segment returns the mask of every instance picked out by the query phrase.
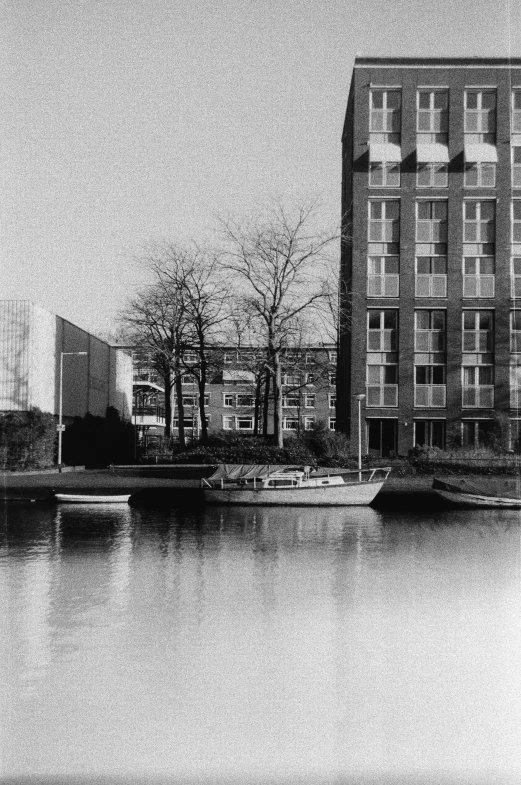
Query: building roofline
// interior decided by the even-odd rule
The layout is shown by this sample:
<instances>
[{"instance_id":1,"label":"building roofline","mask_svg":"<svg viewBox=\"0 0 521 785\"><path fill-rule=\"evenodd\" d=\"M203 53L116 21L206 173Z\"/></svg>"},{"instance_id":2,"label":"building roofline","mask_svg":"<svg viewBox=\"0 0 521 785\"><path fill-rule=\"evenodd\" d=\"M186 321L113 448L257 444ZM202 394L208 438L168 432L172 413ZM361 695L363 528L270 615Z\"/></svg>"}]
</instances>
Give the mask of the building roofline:
<instances>
[{"instance_id":1,"label":"building roofline","mask_svg":"<svg viewBox=\"0 0 521 785\"><path fill-rule=\"evenodd\" d=\"M460 57L404 57L382 56L355 56L354 68L381 67L492 67L500 68L521 67L521 57L484 57L480 56Z\"/></svg>"}]
</instances>

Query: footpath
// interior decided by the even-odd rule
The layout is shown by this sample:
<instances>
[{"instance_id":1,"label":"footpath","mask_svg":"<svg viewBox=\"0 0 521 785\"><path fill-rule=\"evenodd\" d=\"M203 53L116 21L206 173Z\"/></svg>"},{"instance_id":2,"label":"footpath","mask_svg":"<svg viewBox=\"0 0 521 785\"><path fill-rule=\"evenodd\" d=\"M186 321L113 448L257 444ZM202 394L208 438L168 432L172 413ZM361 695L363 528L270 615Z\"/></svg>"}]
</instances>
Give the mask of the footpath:
<instances>
[{"instance_id":1,"label":"footpath","mask_svg":"<svg viewBox=\"0 0 521 785\"><path fill-rule=\"evenodd\" d=\"M192 465L175 467L128 470L83 470L60 473L55 471L34 473L16 473L4 472L0 474L0 500L4 502L48 502L52 500L54 490L64 492L86 490L99 493L112 492L131 493L137 499L150 502L154 500L179 502L194 500L194 491L200 488L200 479L213 471L213 467ZM443 501L431 489L433 476L427 475L395 476L391 474L372 506L377 507L402 507L413 508L417 505L443 506Z\"/></svg>"}]
</instances>

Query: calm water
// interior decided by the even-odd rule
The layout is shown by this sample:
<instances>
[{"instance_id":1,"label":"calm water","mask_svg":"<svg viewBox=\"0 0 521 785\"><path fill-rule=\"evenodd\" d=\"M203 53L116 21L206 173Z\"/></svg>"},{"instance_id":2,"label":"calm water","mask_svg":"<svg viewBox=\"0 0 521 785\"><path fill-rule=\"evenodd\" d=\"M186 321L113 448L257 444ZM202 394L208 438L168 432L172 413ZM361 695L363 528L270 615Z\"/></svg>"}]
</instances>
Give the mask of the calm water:
<instances>
[{"instance_id":1,"label":"calm water","mask_svg":"<svg viewBox=\"0 0 521 785\"><path fill-rule=\"evenodd\" d=\"M366 508L326 511L314 509L142 509L110 506L49 509L4 508L0 558L1 765L3 777L36 775L35 783L57 776L130 780L131 774L149 782L294 782L521 783L521 619L520 516L514 511L450 512L428 516L385 514Z\"/></svg>"}]
</instances>

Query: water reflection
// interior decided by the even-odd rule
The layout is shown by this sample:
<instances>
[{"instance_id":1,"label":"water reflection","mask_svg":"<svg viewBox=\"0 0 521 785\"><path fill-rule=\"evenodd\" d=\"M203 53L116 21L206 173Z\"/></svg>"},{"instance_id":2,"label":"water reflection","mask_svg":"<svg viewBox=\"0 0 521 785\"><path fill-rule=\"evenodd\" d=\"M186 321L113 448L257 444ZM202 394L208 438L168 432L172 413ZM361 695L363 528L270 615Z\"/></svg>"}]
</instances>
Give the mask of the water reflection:
<instances>
[{"instance_id":1,"label":"water reflection","mask_svg":"<svg viewBox=\"0 0 521 785\"><path fill-rule=\"evenodd\" d=\"M143 509L110 505L104 508L62 506L54 510L12 510L0 544L0 588L5 598L0 614L2 653L0 668L10 720L4 731L4 773L139 775L250 781L300 777L314 781L431 775L445 782L456 776L472 783L485 770L493 782L514 783L520 774L521 694L519 655L521 644L519 515L509 511L448 512L419 518L362 508L331 510L300 508Z\"/></svg>"}]
</instances>

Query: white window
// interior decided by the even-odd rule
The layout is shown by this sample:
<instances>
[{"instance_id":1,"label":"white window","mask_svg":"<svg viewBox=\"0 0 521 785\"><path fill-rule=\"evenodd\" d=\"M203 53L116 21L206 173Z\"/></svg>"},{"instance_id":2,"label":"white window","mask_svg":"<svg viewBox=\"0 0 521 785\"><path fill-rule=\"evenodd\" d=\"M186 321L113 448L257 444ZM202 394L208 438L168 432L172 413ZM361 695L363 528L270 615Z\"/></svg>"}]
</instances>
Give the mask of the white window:
<instances>
[{"instance_id":1,"label":"white window","mask_svg":"<svg viewBox=\"0 0 521 785\"><path fill-rule=\"evenodd\" d=\"M473 257L464 257L463 262L463 297L474 298L493 298L495 293L495 262L493 256Z\"/></svg>"},{"instance_id":2,"label":"white window","mask_svg":"<svg viewBox=\"0 0 521 785\"><path fill-rule=\"evenodd\" d=\"M462 421L462 445L465 447L481 447L487 445L491 437L493 426L493 422L490 420L481 420L471 421Z\"/></svg>"},{"instance_id":3,"label":"white window","mask_svg":"<svg viewBox=\"0 0 521 785\"><path fill-rule=\"evenodd\" d=\"M195 396L183 396L182 398L182 402L184 407L193 407L197 406L197 397Z\"/></svg>"},{"instance_id":4,"label":"white window","mask_svg":"<svg viewBox=\"0 0 521 785\"><path fill-rule=\"evenodd\" d=\"M368 285L367 294L371 297L399 297L399 256L370 256L368 260Z\"/></svg>"},{"instance_id":5,"label":"white window","mask_svg":"<svg viewBox=\"0 0 521 785\"><path fill-rule=\"evenodd\" d=\"M283 430L298 430L299 420L298 422L298 417L290 416L284 416L283 419Z\"/></svg>"},{"instance_id":6,"label":"white window","mask_svg":"<svg viewBox=\"0 0 521 785\"><path fill-rule=\"evenodd\" d=\"M315 423L315 417L313 416L305 416L304 419L304 430L309 431L309 430L313 430Z\"/></svg>"},{"instance_id":7,"label":"white window","mask_svg":"<svg viewBox=\"0 0 521 785\"><path fill-rule=\"evenodd\" d=\"M330 386L335 386L336 384L336 372L329 372L328 377Z\"/></svg>"},{"instance_id":8,"label":"white window","mask_svg":"<svg viewBox=\"0 0 521 785\"><path fill-rule=\"evenodd\" d=\"M447 144L448 138L448 90L442 90L420 89L417 94L417 128L418 142L425 143L434 143Z\"/></svg>"},{"instance_id":9,"label":"white window","mask_svg":"<svg viewBox=\"0 0 521 785\"><path fill-rule=\"evenodd\" d=\"M237 416L236 421L236 426L237 430L253 430L253 416L244 416L240 415L242 416Z\"/></svg>"},{"instance_id":10,"label":"white window","mask_svg":"<svg viewBox=\"0 0 521 785\"><path fill-rule=\"evenodd\" d=\"M192 364L192 365L197 363L199 358L198 357L197 353L192 351L188 351L183 353L183 361L187 364Z\"/></svg>"},{"instance_id":11,"label":"white window","mask_svg":"<svg viewBox=\"0 0 521 785\"><path fill-rule=\"evenodd\" d=\"M437 353L444 352L446 347L446 314L444 310L432 310L422 309L415 312L414 351L418 353Z\"/></svg>"},{"instance_id":12,"label":"white window","mask_svg":"<svg viewBox=\"0 0 521 785\"><path fill-rule=\"evenodd\" d=\"M439 365L415 365L414 407L444 408L446 404L446 366L441 364Z\"/></svg>"},{"instance_id":13,"label":"white window","mask_svg":"<svg viewBox=\"0 0 521 785\"><path fill-rule=\"evenodd\" d=\"M495 202L489 201L464 201L464 243L473 244L493 244L495 240Z\"/></svg>"},{"instance_id":14,"label":"white window","mask_svg":"<svg viewBox=\"0 0 521 785\"><path fill-rule=\"evenodd\" d=\"M399 202L395 200L389 200L385 201L369 201L369 243L390 243L394 244L399 242L399 228L400 206Z\"/></svg>"},{"instance_id":15,"label":"white window","mask_svg":"<svg viewBox=\"0 0 521 785\"><path fill-rule=\"evenodd\" d=\"M396 407L398 404L398 366L394 364L387 365L367 364L367 407Z\"/></svg>"},{"instance_id":16,"label":"white window","mask_svg":"<svg viewBox=\"0 0 521 785\"><path fill-rule=\"evenodd\" d=\"M442 420L416 420L414 426L414 446L424 446L437 447L441 449L445 449L445 429L446 423Z\"/></svg>"},{"instance_id":17,"label":"white window","mask_svg":"<svg viewBox=\"0 0 521 785\"><path fill-rule=\"evenodd\" d=\"M377 143L400 143L401 116L401 91L396 89L382 89L372 89L370 93L370 141Z\"/></svg>"},{"instance_id":18,"label":"white window","mask_svg":"<svg viewBox=\"0 0 521 785\"><path fill-rule=\"evenodd\" d=\"M225 394L227 393L223 394L223 406L228 408L229 407L234 407L235 405L235 395L231 394Z\"/></svg>"},{"instance_id":19,"label":"white window","mask_svg":"<svg viewBox=\"0 0 521 785\"><path fill-rule=\"evenodd\" d=\"M336 394L329 394L329 408L335 408L336 406Z\"/></svg>"},{"instance_id":20,"label":"white window","mask_svg":"<svg viewBox=\"0 0 521 785\"><path fill-rule=\"evenodd\" d=\"M329 350L328 354L330 363L335 364L337 363L337 351L335 350Z\"/></svg>"},{"instance_id":21,"label":"white window","mask_svg":"<svg viewBox=\"0 0 521 785\"><path fill-rule=\"evenodd\" d=\"M314 385L315 378L315 374L311 373L307 373L306 375L305 373L305 384L308 385Z\"/></svg>"},{"instance_id":22,"label":"white window","mask_svg":"<svg viewBox=\"0 0 521 785\"><path fill-rule=\"evenodd\" d=\"M493 311L469 310L463 312L463 342L462 347L463 353L468 353L487 354L493 352Z\"/></svg>"},{"instance_id":23,"label":"white window","mask_svg":"<svg viewBox=\"0 0 521 785\"><path fill-rule=\"evenodd\" d=\"M495 144L496 126L496 94L495 90L467 90L465 93L465 116L464 123L465 141L470 144L481 143L486 143Z\"/></svg>"},{"instance_id":24,"label":"white window","mask_svg":"<svg viewBox=\"0 0 521 785\"><path fill-rule=\"evenodd\" d=\"M225 352L223 356L223 363L226 365L232 364L236 362L237 357L237 353L235 351L233 352Z\"/></svg>"},{"instance_id":25,"label":"white window","mask_svg":"<svg viewBox=\"0 0 521 785\"><path fill-rule=\"evenodd\" d=\"M316 398L315 394L306 394L304 397L304 404L305 408L314 408L315 406L315 402Z\"/></svg>"},{"instance_id":26,"label":"white window","mask_svg":"<svg viewBox=\"0 0 521 785\"><path fill-rule=\"evenodd\" d=\"M516 256L511 259L511 297L515 299L521 298L521 257Z\"/></svg>"},{"instance_id":27,"label":"white window","mask_svg":"<svg viewBox=\"0 0 521 785\"><path fill-rule=\"evenodd\" d=\"M521 366L520 357L515 356L511 359L510 368L510 407L517 409L521 408Z\"/></svg>"},{"instance_id":28,"label":"white window","mask_svg":"<svg viewBox=\"0 0 521 785\"><path fill-rule=\"evenodd\" d=\"M492 408L494 404L494 369L492 365L480 365L478 366L463 366L462 371L462 406L466 408Z\"/></svg>"},{"instance_id":29,"label":"white window","mask_svg":"<svg viewBox=\"0 0 521 785\"><path fill-rule=\"evenodd\" d=\"M512 148L512 184L514 188L521 188L521 146Z\"/></svg>"},{"instance_id":30,"label":"white window","mask_svg":"<svg viewBox=\"0 0 521 785\"><path fill-rule=\"evenodd\" d=\"M521 353L521 310L516 310L510 312L510 353Z\"/></svg>"},{"instance_id":31,"label":"white window","mask_svg":"<svg viewBox=\"0 0 521 785\"><path fill-rule=\"evenodd\" d=\"M469 162L465 164L464 179L464 187L486 187L493 188L496 184L496 164L489 162Z\"/></svg>"},{"instance_id":32,"label":"white window","mask_svg":"<svg viewBox=\"0 0 521 785\"><path fill-rule=\"evenodd\" d=\"M332 430L336 430L336 418L334 417L330 417L328 421L329 429Z\"/></svg>"},{"instance_id":33,"label":"white window","mask_svg":"<svg viewBox=\"0 0 521 785\"><path fill-rule=\"evenodd\" d=\"M234 416L224 415L223 414L222 420L223 426L222 424L223 430L234 430L235 420Z\"/></svg>"},{"instance_id":34,"label":"white window","mask_svg":"<svg viewBox=\"0 0 521 785\"><path fill-rule=\"evenodd\" d=\"M253 407L255 403L254 396L250 394L237 394L237 401L236 405L240 407Z\"/></svg>"},{"instance_id":35,"label":"white window","mask_svg":"<svg viewBox=\"0 0 521 785\"><path fill-rule=\"evenodd\" d=\"M181 377L181 384L184 386L193 386L195 383L195 377L190 374L186 374Z\"/></svg>"},{"instance_id":36,"label":"white window","mask_svg":"<svg viewBox=\"0 0 521 785\"><path fill-rule=\"evenodd\" d=\"M307 352L305 355L305 364L307 365L311 365L315 364L316 359L314 353Z\"/></svg>"},{"instance_id":37,"label":"white window","mask_svg":"<svg viewBox=\"0 0 521 785\"><path fill-rule=\"evenodd\" d=\"M282 375L282 384L286 386L300 386L300 376L297 374L286 373Z\"/></svg>"},{"instance_id":38,"label":"white window","mask_svg":"<svg viewBox=\"0 0 521 785\"><path fill-rule=\"evenodd\" d=\"M512 93L512 134L521 134L521 90L513 90Z\"/></svg>"},{"instance_id":39,"label":"white window","mask_svg":"<svg viewBox=\"0 0 521 785\"><path fill-rule=\"evenodd\" d=\"M514 200L512 204L512 244L521 244L521 200Z\"/></svg>"},{"instance_id":40,"label":"white window","mask_svg":"<svg viewBox=\"0 0 521 785\"><path fill-rule=\"evenodd\" d=\"M427 244L447 243L447 202L444 200L436 200L434 201L418 201L417 206L416 237L416 243Z\"/></svg>"},{"instance_id":41,"label":"white window","mask_svg":"<svg viewBox=\"0 0 521 785\"><path fill-rule=\"evenodd\" d=\"M398 314L397 310L368 310L368 337L367 350L370 352L397 352Z\"/></svg>"},{"instance_id":42,"label":"white window","mask_svg":"<svg viewBox=\"0 0 521 785\"><path fill-rule=\"evenodd\" d=\"M299 406L300 402L299 395L297 394L282 396L282 407L292 407L294 408Z\"/></svg>"},{"instance_id":43,"label":"white window","mask_svg":"<svg viewBox=\"0 0 521 785\"><path fill-rule=\"evenodd\" d=\"M183 416L183 420L184 428L187 429L193 429L195 425L193 424L197 422L197 418ZM173 420L173 429L179 429L179 418L175 417Z\"/></svg>"},{"instance_id":44,"label":"white window","mask_svg":"<svg viewBox=\"0 0 521 785\"><path fill-rule=\"evenodd\" d=\"M447 297L447 258L444 254L437 256L416 256L416 270L415 293L416 297Z\"/></svg>"},{"instance_id":45,"label":"white window","mask_svg":"<svg viewBox=\"0 0 521 785\"><path fill-rule=\"evenodd\" d=\"M392 163L388 162L370 162L369 179L369 185L375 187L389 187L396 188L400 187L400 164L397 162Z\"/></svg>"},{"instance_id":46,"label":"white window","mask_svg":"<svg viewBox=\"0 0 521 785\"><path fill-rule=\"evenodd\" d=\"M444 188L448 186L448 163L437 163L430 162L426 163L417 163L417 187L434 188Z\"/></svg>"},{"instance_id":47,"label":"white window","mask_svg":"<svg viewBox=\"0 0 521 785\"><path fill-rule=\"evenodd\" d=\"M205 407L210 405L210 394L205 394L204 397L204 405Z\"/></svg>"}]
</instances>

